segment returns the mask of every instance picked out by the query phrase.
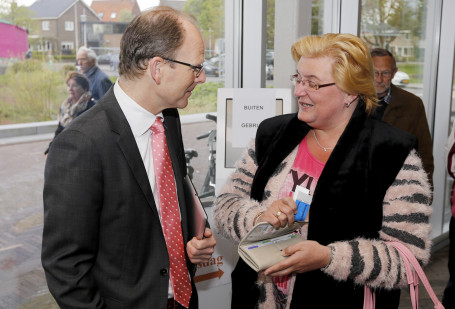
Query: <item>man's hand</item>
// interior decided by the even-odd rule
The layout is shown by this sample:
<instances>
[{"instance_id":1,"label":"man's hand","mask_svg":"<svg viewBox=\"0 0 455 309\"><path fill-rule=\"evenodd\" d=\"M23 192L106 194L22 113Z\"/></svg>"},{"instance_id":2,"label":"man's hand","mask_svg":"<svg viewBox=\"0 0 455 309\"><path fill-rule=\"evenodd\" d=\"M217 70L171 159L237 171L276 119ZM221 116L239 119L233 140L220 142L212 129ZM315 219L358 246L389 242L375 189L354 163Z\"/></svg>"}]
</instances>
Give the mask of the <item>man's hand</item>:
<instances>
[{"instance_id":1,"label":"man's hand","mask_svg":"<svg viewBox=\"0 0 455 309\"><path fill-rule=\"evenodd\" d=\"M204 232L204 239L198 239L194 236L187 244L187 252L190 260L193 264L204 263L208 261L212 256L216 242L214 237L210 228L206 228Z\"/></svg>"}]
</instances>

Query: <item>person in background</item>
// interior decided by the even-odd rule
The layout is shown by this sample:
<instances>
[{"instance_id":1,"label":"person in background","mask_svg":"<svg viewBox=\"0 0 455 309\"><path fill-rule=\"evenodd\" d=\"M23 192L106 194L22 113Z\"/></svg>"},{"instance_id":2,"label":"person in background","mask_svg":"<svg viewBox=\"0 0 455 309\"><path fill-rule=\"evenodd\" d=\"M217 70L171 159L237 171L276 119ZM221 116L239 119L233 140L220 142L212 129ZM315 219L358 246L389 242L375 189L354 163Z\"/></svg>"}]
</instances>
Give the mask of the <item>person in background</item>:
<instances>
[{"instance_id":1,"label":"person in background","mask_svg":"<svg viewBox=\"0 0 455 309\"><path fill-rule=\"evenodd\" d=\"M309 213L309 223L298 230L306 240L283 250L284 260L259 273L254 272L243 260L239 260L232 274L232 308L363 308L365 285L376 290L376 308L399 308L400 288L408 285L400 254L386 241L397 241L407 246L424 265L429 262L431 245L429 217L432 211L430 204L431 191L428 179L416 150L417 140L414 136L371 117L377 100L373 79L373 65L368 48L362 40L350 34L327 34L320 36L306 36L295 42L290 50L298 68L291 78L295 85L294 93L298 102L298 112L267 119L260 124L255 138L236 165L236 169L221 190L215 201L214 220L220 234L237 243L259 222L267 222L277 228L292 224L298 208L291 196L298 184L309 190L312 197Z\"/></svg>"},{"instance_id":2,"label":"person in background","mask_svg":"<svg viewBox=\"0 0 455 309\"><path fill-rule=\"evenodd\" d=\"M54 139L50 143L48 148L46 149L45 154L47 154L52 143L55 139L71 121L92 107L96 103L89 90L90 83L86 76L78 72L70 71L67 75L66 82L68 94L68 98L61 105L58 115L58 126L55 132Z\"/></svg>"},{"instance_id":3,"label":"person in background","mask_svg":"<svg viewBox=\"0 0 455 309\"><path fill-rule=\"evenodd\" d=\"M93 50L83 46L78 49L77 55L77 63L80 67L80 71L88 77L90 81L90 90L95 100L97 101L102 98L112 85L112 82L106 74L98 67L97 62L96 54Z\"/></svg>"},{"instance_id":4,"label":"person in background","mask_svg":"<svg viewBox=\"0 0 455 309\"><path fill-rule=\"evenodd\" d=\"M407 91L392 84L392 80L398 70L395 59L392 53L385 49L379 48L375 48L370 51L374 66L374 83L379 101L379 106L373 115L379 119L399 129L403 130L416 136L418 140L418 146L417 151L422 160L424 168L428 175L431 186L433 187L433 178L434 164L432 147L433 148L432 140L423 102L419 97Z\"/></svg>"},{"instance_id":5,"label":"person in background","mask_svg":"<svg viewBox=\"0 0 455 309\"><path fill-rule=\"evenodd\" d=\"M443 294L442 302L443 306L447 309L455 309L455 181L452 186L451 205L451 209L452 215L450 219L449 228L449 239L450 243L449 248L449 255L448 264L449 276L449 280ZM447 161L447 169L450 176L455 179L455 125L452 123L452 130L448 138L445 149L445 157Z\"/></svg>"},{"instance_id":6,"label":"person in background","mask_svg":"<svg viewBox=\"0 0 455 309\"><path fill-rule=\"evenodd\" d=\"M193 19L174 9L158 6L135 17L125 30L120 45L119 80L93 108L70 124L53 143L45 166L44 201L44 223L42 249L42 262L50 291L61 308L198 308L198 297L193 279L198 263L205 263L212 257L216 241L209 227L202 231L204 237L196 236L191 227L194 211L193 196L185 192L186 164L178 109L185 108L194 88L206 80L202 65L204 61L204 44L200 33Z\"/></svg>"}]
</instances>

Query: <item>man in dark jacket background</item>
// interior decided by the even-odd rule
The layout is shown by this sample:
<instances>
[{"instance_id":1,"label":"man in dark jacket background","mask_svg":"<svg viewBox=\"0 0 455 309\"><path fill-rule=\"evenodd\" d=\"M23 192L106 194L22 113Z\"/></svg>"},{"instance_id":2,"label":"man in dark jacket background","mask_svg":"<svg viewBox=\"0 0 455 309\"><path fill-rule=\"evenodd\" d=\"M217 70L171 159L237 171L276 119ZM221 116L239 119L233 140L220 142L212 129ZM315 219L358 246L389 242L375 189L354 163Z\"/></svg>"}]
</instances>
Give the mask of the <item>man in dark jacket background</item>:
<instances>
[{"instance_id":1,"label":"man in dark jacket background","mask_svg":"<svg viewBox=\"0 0 455 309\"><path fill-rule=\"evenodd\" d=\"M392 80L398 70L395 59L392 53L382 48L376 48L371 50L371 54L374 65L374 82L380 106L375 110L375 116L385 122L395 127L412 134L418 138L418 147L417 151L422 160L424 168L428 175L431 186L433 187L433 177L434 165L432 149L432 141L428 123L425 112L425 108L421 99L413 94L392 84Z\"/></svg>"}]
</instances>

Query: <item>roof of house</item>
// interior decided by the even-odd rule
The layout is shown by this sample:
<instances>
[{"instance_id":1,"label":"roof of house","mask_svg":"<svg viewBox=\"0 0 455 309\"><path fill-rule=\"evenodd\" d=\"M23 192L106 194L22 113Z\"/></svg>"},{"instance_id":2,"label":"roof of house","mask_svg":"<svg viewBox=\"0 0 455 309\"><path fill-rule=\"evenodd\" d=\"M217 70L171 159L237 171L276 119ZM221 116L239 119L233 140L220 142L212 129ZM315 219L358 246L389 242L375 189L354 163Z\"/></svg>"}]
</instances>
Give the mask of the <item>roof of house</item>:
<instances>
[{"instance_id":1,"label":"roof of house","mask_svg":"<svg viewBox=\"0 0 455 309\"><path fill-rule=\"evenodd\" d=\"M40 18L56 18L64 12L78 0L37 0L28 8L36 13Z\"/></svg>"},{"instance_id":2,"label":"roof of house","mask_svg":"<svg viewBox=\"0 0 455 309\"><path fill-rule=\"evenodd\" d=\"M37 0L28 8L37 14L36 15L41 19L48 18L50 19L53 18L57 18L64 13L76 3L81 0ZM95 14L96 14L93 10L82 1L81 2L85 6Z\"/></svg>"},{"instance_id":3,"label":"roof of house","mask_svg":"<svg viewBox=\"0 0 455 309\"><path fill-rule=\"evenodd\" d=\"M136 0L94 0L91 4L91 8L101 17L102 21L109 22L114 22L118 21L119 13L123 10L129 11L134 16L140 13L140 10Z\"/></svg>"}]
</instances>

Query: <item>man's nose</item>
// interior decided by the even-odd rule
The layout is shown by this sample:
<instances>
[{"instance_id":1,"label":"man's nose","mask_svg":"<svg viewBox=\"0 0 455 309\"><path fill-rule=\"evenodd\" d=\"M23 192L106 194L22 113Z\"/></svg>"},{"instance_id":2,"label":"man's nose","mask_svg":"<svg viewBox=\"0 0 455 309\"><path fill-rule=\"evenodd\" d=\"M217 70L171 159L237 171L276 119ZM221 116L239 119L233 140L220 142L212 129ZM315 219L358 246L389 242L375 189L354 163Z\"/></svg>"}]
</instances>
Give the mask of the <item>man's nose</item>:
<instances>
[{"instance_id":1,"label":"man's nose","mask_svg":"<svg viewBox=\"0 0 455 309\"><path fill-rule=\"evenodd\" d=\"M203 84L201 83L205 83L206 79L206 75L204 70L203 69L198 77L196 77L195 81L198 83Z\"/></svg>"}]
</instances>

